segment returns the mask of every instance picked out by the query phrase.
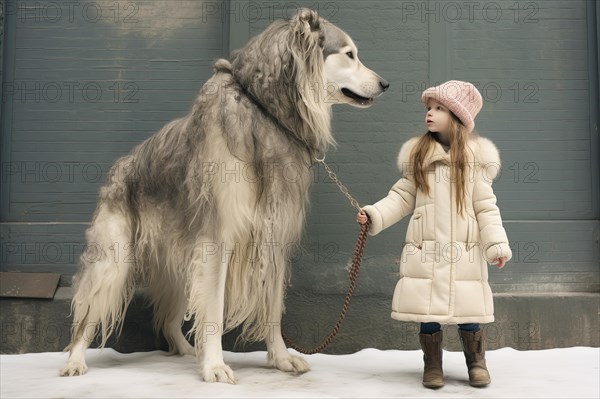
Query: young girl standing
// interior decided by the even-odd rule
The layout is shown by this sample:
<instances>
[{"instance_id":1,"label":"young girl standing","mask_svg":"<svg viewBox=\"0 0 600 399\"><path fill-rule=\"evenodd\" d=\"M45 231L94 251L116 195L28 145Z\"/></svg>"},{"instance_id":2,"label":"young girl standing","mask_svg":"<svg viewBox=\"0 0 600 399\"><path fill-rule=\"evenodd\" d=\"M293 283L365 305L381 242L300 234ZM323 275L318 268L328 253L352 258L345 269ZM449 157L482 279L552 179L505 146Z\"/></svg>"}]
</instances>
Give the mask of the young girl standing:
<instances>
[{"instance_id":1,"label":"young girl standing","mask_svg":"<svg viewBox=\"0 0 600 399\"><path fill-rule=\"evenodd\" d=\"M358 223L365 224L370 217L369 235L375 235L394 224L412 212L400 261L400 277L393 296L391 317L397 320L421 322L419 338L424 355L423 386L430 388L443 387L441 324L458 324L460 337L467 364L470 384L479 388L488 385L491 381L486 365L483 334L479 324L493 322L493 297L488 281L487 262L502 268L512 255L492 187L492 182L501 168L499 154L493 143L473 132L475 118L482 106L482 98L479 92L470 82L449 81L441 85L424 90L421 99L427 109L425 121L428 130L424 135L410 139L401 148L398 159L398 166L403 177L392 187L387 196L373 205L365 206L357 216Z\"/></svg>"}]
</instances>

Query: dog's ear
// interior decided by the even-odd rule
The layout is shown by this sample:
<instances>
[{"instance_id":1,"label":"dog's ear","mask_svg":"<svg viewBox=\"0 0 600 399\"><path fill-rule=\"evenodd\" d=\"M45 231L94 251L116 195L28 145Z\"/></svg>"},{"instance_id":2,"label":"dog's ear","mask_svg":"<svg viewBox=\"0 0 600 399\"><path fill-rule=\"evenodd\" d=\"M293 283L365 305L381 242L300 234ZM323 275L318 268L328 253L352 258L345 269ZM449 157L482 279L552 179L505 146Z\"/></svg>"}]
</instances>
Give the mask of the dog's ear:
<instances>
[{"instance_id":1,"label":"dog's ear","mask_svg":"<svg viewBox=\"0 0 600 399\"><path fill-rule=\"evenodd\" d=\"M312 32L320 30L320 19L319 15L315 11L305 8L300 8L297 12L293 18L292 17L292 22L294 25L301 24L306 28L308 27Z\"/></svg>"},{"instance_id":2,"label":"dog's ear","mask_svg":"<svg viewBox=\"0 0 600 399\"><path fill-rule=\"evenodd\" d=\"M298 48L305 51L312 48L316 45L322 47L323 43L322 43L321 20L319 16L315 11L305 8L300 8L290 21L291 27L296 44Z\"/></svg>"}]
</instances>

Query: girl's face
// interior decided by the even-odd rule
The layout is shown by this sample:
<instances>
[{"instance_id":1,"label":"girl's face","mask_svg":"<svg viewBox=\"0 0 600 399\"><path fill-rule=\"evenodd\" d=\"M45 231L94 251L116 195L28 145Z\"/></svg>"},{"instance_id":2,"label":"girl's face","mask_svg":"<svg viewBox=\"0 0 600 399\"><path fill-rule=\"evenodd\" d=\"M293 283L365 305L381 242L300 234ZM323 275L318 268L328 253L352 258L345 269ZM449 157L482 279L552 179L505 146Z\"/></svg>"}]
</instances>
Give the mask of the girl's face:
<instances>
[{"instance_id":1,"label":"girl's face","mask_svg":"<svg viewBox=\"0 0 600 399\"><path fill-rule=\"evenodd\" d=\"M444 106L433 99L429 99L427 103L426 121L426 125L429 131L438 133L446 137L448 136L450 131L450 127L451 115L449 110Z\"/></svg>"}]
</instances>

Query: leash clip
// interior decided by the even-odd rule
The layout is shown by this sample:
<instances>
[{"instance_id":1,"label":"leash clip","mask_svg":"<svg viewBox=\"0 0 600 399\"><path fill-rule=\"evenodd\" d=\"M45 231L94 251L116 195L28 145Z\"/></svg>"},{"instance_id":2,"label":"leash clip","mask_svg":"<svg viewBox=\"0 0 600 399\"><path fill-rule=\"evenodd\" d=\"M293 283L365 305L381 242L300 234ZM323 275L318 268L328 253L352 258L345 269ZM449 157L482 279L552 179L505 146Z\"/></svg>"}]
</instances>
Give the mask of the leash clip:
<instances>
[{"instance_id":1,"label":"leash clip","mask_svg":"<svg viewBox=\"0 0 600 399\"><path fill-rule=\"evenodd\" d=\"M314 158L317 162L321 163L325 163L324 162L326 158L326 153L323 153L322 158L320 158L315 155Z\"/></svg>"}]
</instances>

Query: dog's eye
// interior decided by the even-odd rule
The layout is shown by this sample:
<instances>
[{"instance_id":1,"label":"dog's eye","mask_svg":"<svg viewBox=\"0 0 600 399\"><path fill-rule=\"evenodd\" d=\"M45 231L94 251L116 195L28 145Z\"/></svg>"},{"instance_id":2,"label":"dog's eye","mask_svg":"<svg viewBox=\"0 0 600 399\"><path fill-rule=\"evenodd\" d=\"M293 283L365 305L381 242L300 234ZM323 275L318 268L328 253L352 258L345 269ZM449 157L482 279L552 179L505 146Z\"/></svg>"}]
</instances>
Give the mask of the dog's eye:
<instances>
[{"instance_id":1,"label":"dog's eye","mask_svg":"<svg viewBox=\"0 0 600 399\"><path fill-rule=\"evenodd\" d=\"M351 59L354 59L354 56L352 52L350 51L345 54Z\"/></svg>"}]
</instances>

